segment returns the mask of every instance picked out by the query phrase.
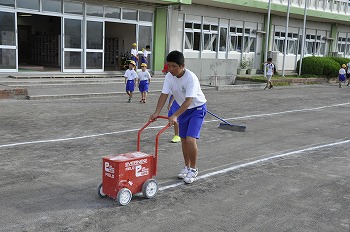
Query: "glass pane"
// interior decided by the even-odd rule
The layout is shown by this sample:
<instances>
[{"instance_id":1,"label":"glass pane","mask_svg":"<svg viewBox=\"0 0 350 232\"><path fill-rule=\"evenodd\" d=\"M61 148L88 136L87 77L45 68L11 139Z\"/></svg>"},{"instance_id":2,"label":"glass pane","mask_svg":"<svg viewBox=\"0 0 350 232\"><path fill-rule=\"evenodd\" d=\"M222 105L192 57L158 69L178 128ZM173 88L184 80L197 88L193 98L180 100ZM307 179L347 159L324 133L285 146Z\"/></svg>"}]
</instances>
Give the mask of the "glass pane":
<instances>
[{"instance_id":1,"label":"glass pane","mask_svg":"<svg viewBox=\"0 0 350 232\"><path fill-rule=\"evenodd\" d=\"M237 40L238 40L237 36L231 36L231 42L230 51L237 51Z\"/></svg>"},{"instance_id":2,"label":"glass pane","mask_svg":"<svg viewBox=\"0 0 350 232\"><path fill-rule=\"evenodd\" d=\"M90 49L103 49L103 24L102 22L98 22L88 21L87 24L87 48Z\"/></svg>"},{"instance_id":3,"label":"glass pane","mask_svg":"<svg viewBox=\"0 0 350 232\"><path fill-rule=\"evenodd\" d=\"M80 16L83 12L83 3L71 2L65 2L64 5L64 13L79 14Z\"/></svg>"},{"instance_id":4,"label":"glass pane","mask_svg":"<svg viewBox=\"0 0 350 232\"><path fill-rule=\"evenodd\" d=\"M65 62L65 68L68 69L81 69L81 52L65 52L65 58L64 56Z\"/></svg>"},{"instance_id":5,"label":"glass pane","mask_svg":"<svg viewBox=\"0 0 350 232\"><path fill-rule=\"evenodd\" d=\"M211 34L204 34L204 46L203 50L211 50L212 48L211 38Z\"/></svg>"},{"instance_id":6,"label":"glass pane","mask_svg":"<svg viewBox=\"0 0 350 232\"><path fill-rule=\"evenodd\" d=\"M16 50L14 49L0 49L0 70L3 69L16 69Z\"/></svg>"},{"instance_id":7,"label":"glass pane","mask_svg":"<svg viewBox=\"0 0 350 232\"><path fill-rule=\"evenodd\" d=\"M227 32L227 28L220 28L220 43L219 50L222 51L226 51L226 47L228 46L226 46Z\"/></svg>"},{"instance_id":8,"label":"glass pane","mask_svg":"<svg viewBox=\"0 0 350 232\"><path fill-rule=\"evenodd\" d=\"M0 5L12 7L14 7L15 0L0 0Z\"/></svg>"},{"instance_id":9,"label":"glass pane","mask_svg":"<svg viewBox=\"0 0 350 232\"><path fill-rule=\"evenodd\" d=\"M43 11L60 12L61 14L62 10L61 0L46 0L42 1L42 3Z\"/></svg>"},{"instance_id":10,"label":"glass pane","mask_svg":"<svg viewBox=\"0 0 350 232\"><path fill-rule=\"evenodd\" d=\"M137 11L135 10L123 9L123 19L132 20L137 20Z\"/></svg>"},{"instance_id":11,"label":"glass pane","mask_svg":"<svg viewBox=\"0 0 350 232\"><path fill-rule=\"evenodd\" d=\"M238 36L237 51L241 52L242 50L242 40L243 36Z\"/></svg>"},{"instance_id":12,"label":"glass pane","mask_svg":"<svg viewBox=\"0 0 350 232\"><path fill-rule=\"evenodd\" d=\"M145 49L147 45L151 46L151 37L152 39L151 27L147 26L139 26L139 40L138 42L140 51L143 47Z\"/></svg>"},{"instance_id":13,"label":"glass pane","mask_svg":"<svg viewBox=\"0 0 350 232\"><path fill-rule=\"evenodd\" d=\"M90 52L86 53L86 68L89 69L102 69L102 57L103 53L99 52Z\"/></svg>"},{"instance_id":14,"label":"glass pane","mask_svg":"<svg viewBox=\"0 0 350 232\"><path fill-rule=\"evenodd\" d=\"M20 8L25 8L39 10L39 0L17 0L17 7Z\"/></svg>"},{"instance_id":15,"label":"glass pane","mask_svg":"<svg viewBox=\"0 0 350 232\"><path fill-rule=\"evenodd\" d=\"M112 18L120 19L120 8L105 7L105 17Z\"/></svg>"},{"instance_id":16,"label":"glass pane","mask_svg":"<svg viewBox=\"0 0 350 232\"><path fill-rule=\"evenodd\" d=\"M288 48L287 53L290 54L296 54L296 49L297 41L295 40L291 40L289 41L288 42Z\"/></svg>"},{"instance_id":17,"label":"glass pane","mask_svg":"<svg viewBox=\"0 0 350 232\"><path fill-rule=\"evenodd\" d=\"M142 21L152 22L153 20L153 13L148 12L144 12L140 11L139 14L139 20Z\"/></svg>"},{"instance_id":18,"label":"glass pane","mask_svg":"<svg viewBox=\"0 0 350 232\"><path fill-rule=\"evenodd\" d=\"M15 42L15 15L14 13L0 12L0 44L3 45L16 45Z\"/></svg>"},{"instance_id":19,"label":"glass pane","mask_svg":"<svg viewBox=\"0 0 350 232\"><path fill-rule=\"evenodd\" d=\"M65 28L64 26L65 34L65 48L81 48L82 43L81 42L82 38L81 33L81 20L69 19L65 19Z\"/></svg>"},{"instance_id":20,"label":"glass pane","mask_svg":"<svg viewBox=\"0 0 350 232\"><path fill-rule=\"evenodd\" d=\"M193 49L193 33L191 32L186 32L185 35L185 49Z\"/></svg>"},{"instance_id":21,"label":"glass pane","mask_svg":"<svg viewBox=\"0 0 350 232\"><path fill-rule=\"evenodd\" d=\"M201 33L197 32L194 32L194 41L193 50L198 50L199 52L200 48L200 37Z\"/></svg>"},{"instance_id":22,"label":"glass pane","mask_svg":"<svg viewBox=\"0 0 350 232\"><path fill-rule=\"evenodd\" d=\"M252 37L250 37L250 52L255 52L255 48L256 38Z\"/></svg>"},{"instance_id":23,"label":"glass pane","mask_svg":"<svg viewBox=\"0 0 350 232\"><path fill-rule=\"evenodd\" d=\"M86 5L86 14L90 16L96 16L103 17L103 8L102 6L90 5Z\"/></svg>"}]
</instances>

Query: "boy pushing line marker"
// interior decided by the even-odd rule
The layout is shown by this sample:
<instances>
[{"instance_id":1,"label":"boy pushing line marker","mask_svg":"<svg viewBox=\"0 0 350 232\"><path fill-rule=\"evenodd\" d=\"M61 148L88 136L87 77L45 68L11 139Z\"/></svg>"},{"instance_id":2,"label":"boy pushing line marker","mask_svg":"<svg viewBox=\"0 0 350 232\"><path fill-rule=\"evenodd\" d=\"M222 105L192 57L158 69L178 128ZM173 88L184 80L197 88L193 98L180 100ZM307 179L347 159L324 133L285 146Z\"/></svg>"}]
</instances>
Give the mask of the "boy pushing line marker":
<instances>
[{"instance_id":1,"label":"boy pushing line marker","mask_svg":"<svg viewBox=\"0 0 350 232\"><path fill-rule=\"evenodd\" d=\"M183 179L185 183L189 184L195 181L198 174L197 163L198 149L196 141L200 136L200 132L206 113L206 99L201 89L198 78L194 73L187 69L185 69L185 63L183 54L178 51L172 51L167 55L166 59L168 66L168 72L165 77L162 92L158 100L155 112L150 116L149 120L154 121L159 115L167 100L170 92L180 107L169 117L169 124L173 125L178 121L179 129L179 135L181 138L182 148L185 166L179 173L178 178Z\"/></svg>"}]
</instances>

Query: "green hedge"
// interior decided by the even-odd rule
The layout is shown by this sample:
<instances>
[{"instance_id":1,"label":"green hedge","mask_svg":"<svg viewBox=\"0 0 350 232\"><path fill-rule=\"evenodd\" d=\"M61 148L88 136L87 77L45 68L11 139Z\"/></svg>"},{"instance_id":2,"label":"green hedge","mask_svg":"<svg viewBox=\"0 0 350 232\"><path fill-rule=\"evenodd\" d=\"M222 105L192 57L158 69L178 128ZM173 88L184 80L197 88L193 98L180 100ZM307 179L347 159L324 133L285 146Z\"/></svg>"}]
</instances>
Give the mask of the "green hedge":
<instances>
[{"instance_id":1,"label":"green hedge","mask_svg":"<svg viewBox=\"0 0 350 232\"><path fill-rule=\"evenodd\" d=\"M337 58L335 57L329 58L331 57L321 57L309 56L311 57L307 57L303 58L301 74L304 75L306 74L311 75L325 76L328 78L337 77L338 73L341 66L336 60L332 58ZM298 61L297 64L297 73L299 70L299 65L300 61ZM344 62L343 58L339 58L339 60L337 61Z\"/></svg>"},{"instance_id":2,"label":"green hedge","mask_svg":"<svg viewBox=\"0 0 350 232\"><path fill-rule=\"evenodd\" d=\"M326 57L331 59L333 60L341 65L344 64L348 64L346 63L350 62L350 59L349 58L335 57Z\"/></svg>"}]
</instances>

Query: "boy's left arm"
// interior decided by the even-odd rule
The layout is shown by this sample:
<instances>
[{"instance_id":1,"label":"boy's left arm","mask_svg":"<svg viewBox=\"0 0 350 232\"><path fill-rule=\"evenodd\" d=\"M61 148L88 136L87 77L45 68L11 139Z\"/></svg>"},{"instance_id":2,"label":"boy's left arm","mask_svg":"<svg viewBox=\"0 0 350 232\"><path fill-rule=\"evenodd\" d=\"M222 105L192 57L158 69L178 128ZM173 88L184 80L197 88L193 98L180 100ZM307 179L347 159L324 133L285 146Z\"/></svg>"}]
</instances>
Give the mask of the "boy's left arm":
<instances>
[{"instance_id":1,"label":"boy's left arm","mask_svg":"<svg viewBox=\"0 0 350 232\"><path fill-rule=\"evenodd\" d=\"M170 117L169 118L169 122L172 126L173 125L177 122L177 118L188 109L188 108L192 102L192 97L187 97L183 103L175 113Z\"/></svg>"}]
</instances>

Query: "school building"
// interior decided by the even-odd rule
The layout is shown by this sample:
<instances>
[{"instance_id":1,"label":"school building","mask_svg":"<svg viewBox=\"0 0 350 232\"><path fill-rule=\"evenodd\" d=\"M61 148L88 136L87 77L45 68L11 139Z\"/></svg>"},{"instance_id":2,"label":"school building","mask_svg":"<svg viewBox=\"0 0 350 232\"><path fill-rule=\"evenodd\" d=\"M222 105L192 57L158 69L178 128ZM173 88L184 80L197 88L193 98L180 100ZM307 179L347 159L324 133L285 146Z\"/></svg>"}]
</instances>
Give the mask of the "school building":
<instances>
[{"instance_id":1,"label":"school building","mask_svg":"<svg viewBox=\"0 0 350 232\"><path fill-rule=\"evenodd\" d=\"M266 32L269 0L130 0L126 1L116 0L0 0L0 74L5 75L28 74L70 74L74 73L89 74L113 74L122 72L129 57L132 43L137 42L140 57L143 53L142 49L150 44L151 52L148 58L149 68L157 74L163 69L166 54L172 50L181 50L186 58L203 62L207 60L229 61L236 60L237 65L248 60L252 68L260 69L264 58L265 45L268 40L268 54L274 58L278 70L282 69L282 63L286 41L285 70L294 70L301 53L303 22L305 1L307 1L307 17L304 56L331 56L350 57L350 0L271 0L271 19L268 33ZM288 32L286 35L286 20L288 1L291 5ZM267 41L266 34L270 35Z\"/></svg>"}]
</instances>

